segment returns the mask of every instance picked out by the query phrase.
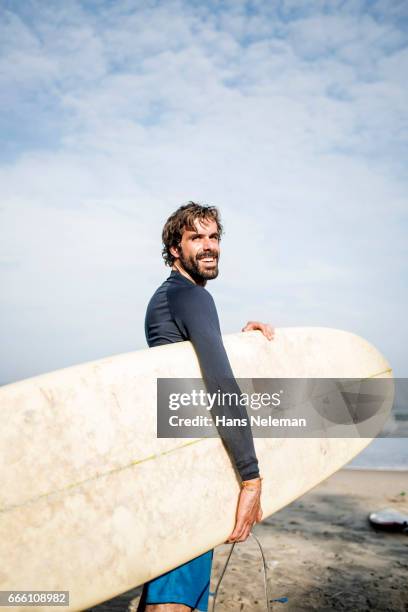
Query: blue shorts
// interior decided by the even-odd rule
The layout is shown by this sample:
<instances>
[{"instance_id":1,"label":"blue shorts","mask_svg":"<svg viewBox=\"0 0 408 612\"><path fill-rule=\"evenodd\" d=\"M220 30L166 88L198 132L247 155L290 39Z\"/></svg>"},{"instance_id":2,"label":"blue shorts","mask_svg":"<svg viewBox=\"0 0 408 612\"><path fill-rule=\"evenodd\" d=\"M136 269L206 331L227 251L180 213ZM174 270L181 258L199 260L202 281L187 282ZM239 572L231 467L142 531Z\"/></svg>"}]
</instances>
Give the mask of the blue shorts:
<instances>
[{"instance_id":1,"label":"blue shorts","mask_svg":"<svg viewBox=\"0 0 408 612\"><path fill-rule=\"evenodd\" d=\"M213 553L213 549L190 561L144 584L141 598L138 610L144 610L144 605L148 604L167 603L181 603L203 612L207 612L208 608L209 591Z\"/></svg>"}]
</instances>

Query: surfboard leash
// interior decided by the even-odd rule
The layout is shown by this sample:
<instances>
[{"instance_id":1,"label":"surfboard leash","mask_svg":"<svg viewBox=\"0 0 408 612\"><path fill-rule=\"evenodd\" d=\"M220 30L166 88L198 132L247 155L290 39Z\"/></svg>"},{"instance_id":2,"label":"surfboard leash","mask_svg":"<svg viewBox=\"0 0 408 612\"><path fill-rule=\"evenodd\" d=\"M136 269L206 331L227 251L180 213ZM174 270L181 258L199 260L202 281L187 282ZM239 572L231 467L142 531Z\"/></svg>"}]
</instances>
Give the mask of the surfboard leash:
<instances>
[{"instance_id":1,"label":"surfboard leash","mask_svg":"<svg viewBox=\"0 0 408 612\"><path fill-rule=\"evenodd\" d=\"M282 597L274 599L271 599L270 596L267 579L267 568L266 561L264 553L263 548L259 540L255 534L251 532L249 535L253 537L257 544L261 554L264 582L264 589L266 604L266 608L267 612L272 612L271 603L272 601L276 602L285 603L288 601L288 597ZM234 542L231 547L219 578L214 591L210 593L213 597L211 612L215 612L216 600L220 586L226 571L233 551L236 543Z\"/></svg>"}]
</instances>

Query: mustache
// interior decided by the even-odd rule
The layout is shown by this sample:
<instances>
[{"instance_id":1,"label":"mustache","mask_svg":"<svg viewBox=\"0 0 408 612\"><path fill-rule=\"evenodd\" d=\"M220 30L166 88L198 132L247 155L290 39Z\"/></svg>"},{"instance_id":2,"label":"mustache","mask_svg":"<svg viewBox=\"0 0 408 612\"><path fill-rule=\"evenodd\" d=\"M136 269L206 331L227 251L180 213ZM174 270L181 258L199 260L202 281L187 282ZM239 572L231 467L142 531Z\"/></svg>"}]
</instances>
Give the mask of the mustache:
<instances>
[{"instance_id":1,"label":"mustache","mask_svg":"<svg viewBox=\"0 0 408 612\"><path fill-rule=\"evenodd\" d=\"M198 255L197 258L199 260L210 257L212 257L216 259L218 259L218 253L214 251L209 251L205 253Z\"/></svg>"}]
</instances>

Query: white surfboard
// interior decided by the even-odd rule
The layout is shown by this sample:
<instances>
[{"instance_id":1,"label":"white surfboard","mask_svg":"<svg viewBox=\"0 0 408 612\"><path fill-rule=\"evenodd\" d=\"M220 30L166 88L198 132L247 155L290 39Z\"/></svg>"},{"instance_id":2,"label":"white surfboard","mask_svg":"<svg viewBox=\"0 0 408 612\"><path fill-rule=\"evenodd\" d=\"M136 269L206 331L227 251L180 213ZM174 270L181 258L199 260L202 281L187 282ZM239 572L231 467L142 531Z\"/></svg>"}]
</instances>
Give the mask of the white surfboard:
<instances>
[{"instance_id":1,"label":"white surfboard","mask_svg":"<svg viewBox=\"0 0 408 612\"><path fill-rule=\"evenodd\" d=\"M0 431L1 475L0 500L0 590L70 591L69 610L81 610L106 600L159 575L224 542L233 528L239 484L230 460L219 438L189 439L156 439L156 378L200 378L201 374L192 343L184 342L116 356L50 373L0 388L1 427ZM392 378L392 371L386 360L371 344L353 334L326 328L277 328L274 341L268 341L258 330L223 337L235 376L239 378L327 378ZM368 445L372 438L257 438L255 444L263 481L262 505L265 519L306 492L343 466ZM392 392L386 401L391 409Z\"/></svg>"}]
</instances>

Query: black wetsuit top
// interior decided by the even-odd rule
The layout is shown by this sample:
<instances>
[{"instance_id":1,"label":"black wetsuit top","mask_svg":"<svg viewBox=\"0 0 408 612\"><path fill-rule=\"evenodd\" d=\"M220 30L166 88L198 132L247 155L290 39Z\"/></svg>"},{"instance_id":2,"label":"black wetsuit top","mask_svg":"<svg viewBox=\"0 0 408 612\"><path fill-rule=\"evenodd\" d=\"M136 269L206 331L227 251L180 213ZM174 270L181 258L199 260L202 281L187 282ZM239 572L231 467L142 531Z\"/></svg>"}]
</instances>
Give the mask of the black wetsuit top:
<instances>
[{"instance_id":1,"label":"black wetsuit top","mask_svg":"<svg viewBox=\"0 0 408 612\"><path fill-rule=\"evenodd\" d=\"M194 283L176 270L172 270L170 275L155 292L148 304L145 320L145 334L149 348L175 342L191 341L197 354L206 388L209 393L223 392L240 394L240 390L235 380L222 340L217 310L211 294L203 287ZM252 434L245 406L231 402L231 405L213 405L212 414L224 415L228 418L246 418L247 426L218 427L219 432L231 455L242 480L246 480L259 477L258 463L255 452Z\"/></svg>"}]
</instances>

